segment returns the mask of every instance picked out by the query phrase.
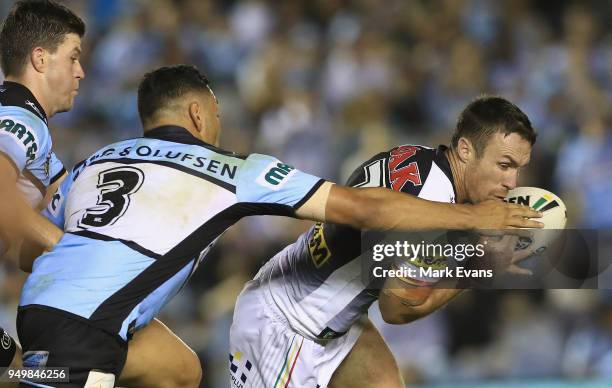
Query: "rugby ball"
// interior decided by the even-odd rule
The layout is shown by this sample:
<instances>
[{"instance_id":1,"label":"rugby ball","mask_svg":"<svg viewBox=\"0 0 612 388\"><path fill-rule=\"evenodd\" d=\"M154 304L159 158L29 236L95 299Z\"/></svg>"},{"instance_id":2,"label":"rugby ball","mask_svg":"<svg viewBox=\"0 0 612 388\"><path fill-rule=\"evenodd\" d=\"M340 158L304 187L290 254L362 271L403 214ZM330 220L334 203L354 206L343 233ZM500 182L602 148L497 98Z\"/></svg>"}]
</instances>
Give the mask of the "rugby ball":
<instances>
[{"instance_id":1,"label":"rugby ball","mask_svg":"<svg viewBox=\"0 0 612 388\"><path fill-rule=\"evenodd\" d=\"M530 248L535 249L535 253L539 254L543 252L560 237L562 228L564 230L567 220L566 207L562 200L555 194L542 188L532 187L519 187L510 191L506 197L506 202L528 206L543 213L543 217L535 220L544 223L544 230L534 230L534 234L532 239L525 237L520 238L516 248L518 250Z\"/></svg>"}]
</instances>

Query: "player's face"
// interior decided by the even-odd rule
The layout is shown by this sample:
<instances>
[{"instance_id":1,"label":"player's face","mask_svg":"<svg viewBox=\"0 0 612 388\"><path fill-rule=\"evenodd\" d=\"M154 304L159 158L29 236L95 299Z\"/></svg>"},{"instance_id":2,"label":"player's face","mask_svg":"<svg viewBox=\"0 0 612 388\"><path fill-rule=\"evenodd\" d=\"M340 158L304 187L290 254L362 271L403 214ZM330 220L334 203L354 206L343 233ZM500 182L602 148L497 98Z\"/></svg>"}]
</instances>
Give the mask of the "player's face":
<instances>
[{"instance_id":1,"label":"player's face","mask_svg":"<svg viewBox=\"0 0 612 388\"><path fill-rule=\"evenodd\" d=\"M51 110L51 114L67 111L71 109L73 105L75 96L78 94L79 81L84 78L84 71L80 64L81 44L81 39L77 34L69 33L54 53L49 54L49 60L48 69L46 74L50 92Z\"/></svg>"},{"instance_id":2,"label":"player's face","mask_svg":"<svg viewBox=\"0 0 612 388\"><path fill-rule=\"evenodd\" d=\"M471 203L476 203L491 199L496 200L503 200L509 191L517 186L520 169L529 163L531 150L531 144L516 133L506 135L502 133L495 133L490 138L480 158L473 156L468 162L466 169L466 184L468 199Z\"/></svg>"}]
</instances>

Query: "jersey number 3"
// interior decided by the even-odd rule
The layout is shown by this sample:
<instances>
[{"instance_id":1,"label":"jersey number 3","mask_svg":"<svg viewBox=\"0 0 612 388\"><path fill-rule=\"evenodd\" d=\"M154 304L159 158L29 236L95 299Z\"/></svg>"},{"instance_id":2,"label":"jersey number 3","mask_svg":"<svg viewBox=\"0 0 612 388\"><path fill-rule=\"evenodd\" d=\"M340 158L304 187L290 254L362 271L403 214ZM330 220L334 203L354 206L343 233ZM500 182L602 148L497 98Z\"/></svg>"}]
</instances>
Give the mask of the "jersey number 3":
<instances>
[{"instance_id":1,"label":"jersey number 3","mask_svg":"<svg viewBox=\"0 0 612 388\"><path fill-rule=\"evenodd\" d=\"M130 196L138 191L144 182L144 172L137 168L128 166L123 166L101 171L98 176L98 183L97 187L100 191L96 205L87 209L79 222L79 226L86 228L91 227L102 227L114 224L120 217L124 215L130 204Z\"/></svg>"}]
</instances>

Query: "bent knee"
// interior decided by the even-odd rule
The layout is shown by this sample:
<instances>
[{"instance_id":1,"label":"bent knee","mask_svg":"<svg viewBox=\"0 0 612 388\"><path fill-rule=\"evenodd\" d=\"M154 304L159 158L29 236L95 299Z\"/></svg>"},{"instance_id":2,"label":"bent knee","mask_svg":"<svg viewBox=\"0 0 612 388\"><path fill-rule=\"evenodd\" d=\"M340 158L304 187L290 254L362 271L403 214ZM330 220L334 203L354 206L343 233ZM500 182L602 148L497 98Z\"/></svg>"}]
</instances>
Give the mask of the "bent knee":
<instances>
[{"instance_id":1,"label":"bent knee","mask_svg":"<svg viewBox=\"0 0 612 388\"><path fill-rule=\"evenodd\" d=\"M136 385L140 388L173 388L177 387L186 388L198 388L202 379L203 373L201 364L195 352L189 349L189 353L185 353L181 354L179 362L174 363L173 367L162 375L157 372L155 378L151 375L147 377L145 385L144 380Z\"/></svg>"},{"instance_id":2,"label":"bent knee","mask_svg":"<svg viewBox=\"0 0 612 388\"><path fill-rule=\"evenodd\" d=\"M196 388L199 387L203 374L202 366L198 357L195 352L190 349L188 356L183 357L181 365L181 370L174 374L174 386L179 387L192 387Z\"/></svg>"}]
</instances>

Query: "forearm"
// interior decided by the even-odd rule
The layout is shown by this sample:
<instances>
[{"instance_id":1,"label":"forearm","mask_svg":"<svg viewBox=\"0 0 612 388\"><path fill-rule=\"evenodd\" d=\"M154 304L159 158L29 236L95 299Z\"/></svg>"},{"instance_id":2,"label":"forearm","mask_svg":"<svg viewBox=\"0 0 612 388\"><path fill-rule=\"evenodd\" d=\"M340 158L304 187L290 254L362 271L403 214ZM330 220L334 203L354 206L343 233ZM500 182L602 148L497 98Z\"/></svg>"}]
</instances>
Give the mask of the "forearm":
<instances>
[{"instance_id":1,"label":"forearm","mask_svg":"<svg viewBox=\"0 0 612 388\"><path fill-rule=\"evenodd\" d=\"M424 200L418 197L385 189L377 189L370 195L380 196L378 214L371 218L368 229L393 229L408 230L451 229L455 230L470 229L474 227L473 217L468 205L460 205ZM391 196L394 198L385 198Z\"/></svg>"},{"instance_id":2,"label":"forearm","mask_svg":"<svg viewBox=\"0 0 612 388\"><path fill-rule=\"evenodd\" d=\"M407 288L401 285L401 281L388 279L380 297L380 305L381 311L386 322L394 324L405 324L426 316L439 309L463 291L462 289L451 288ZM422 293L422 289L428 290L427 298L421 298L415 297Z\"/></svg>"},{"instance_id":3,"label":"forearm","mask_svg":"<svg viewBox=\"0 0 612 388\"><path fill-rule=\"evenodd\" d=\"M64 233L31 207L27 202L17 187L17 180L19 171L13 163L0 151L0 238L5 249L10 250L15 256L19 256L20 266L23 270L30 269L33 261L43 251L52 249ZM54 190L59 185L60 179L53 185L49 187Z\"/></svg>"},{"instance_id":4,"label":"forearm","mask_svg":"<svg viewBox=\"0 0 612 388\"><path fill-rule=\"evenodd\" d=\"M5 188L0 193L2 199L0 223L0 229L3 231L2 236L7 240L5 242L19 259L19 265L22 270L30 272L34 259L47 250L52 249L62 236L63 232L48 220L29 206L18 192L9 188Z\"/></svg>"},{"instance_id":5,"label":"forearm","mask_svg":"<svg viewBox=\"0 0 612 388\"><path fill-rule=\"evenodd\" d=\"M63 231L58 228L40 215L40 219L34 221L28 229L29 237L24 238L19 249L19 268L25 272L32 272L32 269L35 259L45 252L51 250L63 235Z\"/></svg>"},{"instance_id":6,"label":"forearm","mask_svg":"<svg viewBox=\"0 0 612 388\"><path fill-rule=\"evenodd\" d=\"M63 231L56 226L44 217L32 209L28 214L26 218L28 222L23 227L22 232L25 241L33 242L39 246L44 250L51 250L63 236Z\"/></svg>"},{"instance_id":7,"label":"forearm","mask_svg":"<svg viewBox=\"0 0 612 388\"><path fill-rule=\"evenodd\" d=\"M440 229L455 230L521 228L540 228L544 225L530 218L542 218L542 214L528 207L514 204L507 204L501 201L485 201L476 205L444 203L425 200L409 194L396 192L385 188L353 188L336 185L326 182L309 200L295 211L296 217L318 221L345 224L359 229L382 230L425 230Z\"/></svg>"},{"instance_id":8,"label":"forearm","mask_svg":"<svg viewBox=\"0 0 612 388\"><path fill-rule=\"evenodd\" d=\"M407 306L408 308L402 314L406 323L410 322L428 315L437 310L446 304L464 290L462 289L439 289L435 288L425 302L423 304L415 306Z\"/></svg>"},{"instance_id":9,"label":"forearm","mask_svg":"<svg viewBox=\"0 0 612 388\"><path fill-rule=\"evenodd\" d=\"M370 229L387 230L391 229L410 230L443 229L472 229L475 225L473 214L470 210L470 205L460 205L429 201L404 193L400 193L381 188L369 188L365 189L351 189L351 195L330 195L329 202L326 211L326 219L335 222L341 222L348 219L362 229ZM341 203L344 201L353 201L357 206ZM334 186L333 190L346 190L346 188Z\"/></svg>"}]
</instances>

